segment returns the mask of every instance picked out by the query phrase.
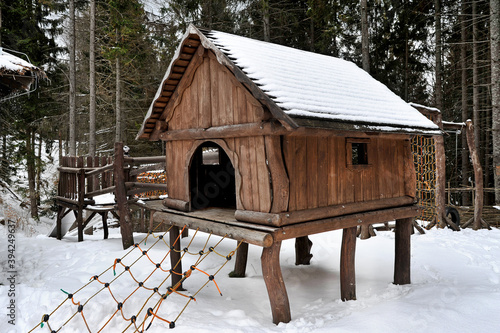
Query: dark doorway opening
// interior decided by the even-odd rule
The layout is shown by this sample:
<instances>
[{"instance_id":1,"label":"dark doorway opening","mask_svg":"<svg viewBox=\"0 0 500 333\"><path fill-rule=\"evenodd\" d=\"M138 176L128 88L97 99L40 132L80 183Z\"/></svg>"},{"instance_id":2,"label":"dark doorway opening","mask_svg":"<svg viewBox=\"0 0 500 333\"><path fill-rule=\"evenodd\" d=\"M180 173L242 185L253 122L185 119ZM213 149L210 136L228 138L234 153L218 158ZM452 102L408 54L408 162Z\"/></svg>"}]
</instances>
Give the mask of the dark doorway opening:
<instances>
[{"instance_id":1,"label":"dark doorway opening","mask_svg":"<svg viewBox=\"0 0 500 333\"><path fill-rule=\"evenodd\" d=\"M190 183L191 205L192 210L196 210L211 207L231 208L236 209L235 171L230 159L222 148L218 145L212 142L206 142L198 147L193 156L189 172L190 178Z\"/></svg>"}]
</instances>

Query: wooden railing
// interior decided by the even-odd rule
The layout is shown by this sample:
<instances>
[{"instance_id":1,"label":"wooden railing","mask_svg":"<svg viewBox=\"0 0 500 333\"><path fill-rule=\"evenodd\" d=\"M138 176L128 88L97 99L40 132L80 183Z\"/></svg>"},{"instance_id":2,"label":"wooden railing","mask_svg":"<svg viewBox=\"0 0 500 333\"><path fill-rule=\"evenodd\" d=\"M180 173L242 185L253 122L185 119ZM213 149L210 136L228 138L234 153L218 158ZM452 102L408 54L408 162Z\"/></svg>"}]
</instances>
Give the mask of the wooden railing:
<instances>
[{"instance_id":1,"label":"wooden railing","mask_svg":"<svg viewBox=\"0 0 500 333\"><path fill-rule=\"evenodd\" d=\"M118 212L123 233L129 223L121 219L130 215L128 204L137 195L142 193L141 198L147 197L148 193L157 196L166 193L166 178L164 174L160 183L156 180L143 176L148 172L155 170L165 170L165 156L143 157L133 157L123 156L122 144L118 142L115 146L115 155L111 157L63 157L60 163L59 174L58 194L55 198L56 203L59 207L57 237L61 239L61 218L67 214L66 209L75 211L76 220L78 227L78 237L79 241L83 240L83 229L89 221L83 221L83 210L90 205L94 205L96 196L108 193L115 193L115 202L110 202L109 209ZM131 232L125 231L131 236Z\"/></svg>"},{"instance_id":2,"label":"wooden railing","mask_svg":"<svg viewBox=\"0 0 500 333\"><path fill-rule=\"evenodd\" d=\"M82 205L94 204L94 197L100 195L115 192L114 158L110 157L95 158L87 157L63 157L59 171L59 182L57 199L72 205ZM166 193L166 183L162 184L150 176L152 171L165 170L165 156L156 156L154 157L125 157L123 170L127 194L129 196L152 191L161 191ZM149 178L143 175L148 172ZM166 181L163 175L161 180Z\"/></svg>"}]
</instances>

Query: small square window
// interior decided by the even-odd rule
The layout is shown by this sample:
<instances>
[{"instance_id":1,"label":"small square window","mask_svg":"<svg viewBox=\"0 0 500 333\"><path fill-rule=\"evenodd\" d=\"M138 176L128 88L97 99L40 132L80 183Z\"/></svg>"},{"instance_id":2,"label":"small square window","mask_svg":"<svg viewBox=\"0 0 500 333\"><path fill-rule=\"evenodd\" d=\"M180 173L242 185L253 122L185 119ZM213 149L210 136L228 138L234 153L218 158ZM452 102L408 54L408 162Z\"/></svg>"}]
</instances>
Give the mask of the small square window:
<instances>
[{"instance_id":1,"label":"small square window","mask_svg":"<svg viewBox=\"0 0 500 333\"><path fill-rule=\"evenodd\" d=\"M370 144L370 139L358 138L346 138L346 161L347 167L361 167L369 165L368 148L369 142Z\"/></svg>"},{"instance_id":2,"label":"small square window","mask_svg":"<svg viewBox=\"0 0 500 333\"><path fill-rule=\"evenodd\" d=\"M219 165L220 161L219 148L215 147L203 147L202 150L202 164L205 165Z\"/></svg>"},{"instance_id":3,"label":"small square window","mask_svg":"<svg viewBox=\"0 0 500 333\"><path fill-rule=\"evenodd\" d=\"M368 164L367 147L367 143L362 143L354 142L351 144L352 150L352 165L364 165Z\"/></svg>"}]
</instances>

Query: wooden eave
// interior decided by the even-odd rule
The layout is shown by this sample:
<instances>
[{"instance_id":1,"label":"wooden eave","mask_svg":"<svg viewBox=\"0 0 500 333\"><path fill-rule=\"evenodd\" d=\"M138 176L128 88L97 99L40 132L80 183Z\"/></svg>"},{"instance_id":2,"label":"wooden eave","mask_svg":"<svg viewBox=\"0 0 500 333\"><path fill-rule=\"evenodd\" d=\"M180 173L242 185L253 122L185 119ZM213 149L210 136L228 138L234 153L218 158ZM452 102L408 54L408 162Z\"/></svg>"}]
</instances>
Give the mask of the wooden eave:
<instances>
[{"instance_id":1,"label":"wooden eave","mask_svg":"<svg viewBox=\"0 0 500 333\"><path fill-rule=\"evenodd\" d=\"M323 133L350 133L354 131L358 133L365 133L372 135L379 133L397 135L410 135L414 134L431 135L438 135L443 134L438 130L423 128L409 128L380 124L367 124L333 121L316 118L291 117L280 107L254 82L219 48L209 39L210 31L202 30L191 25L179 48L177 56L172 62L169 68L169 73L163 81L160 94L152 104L149 115L139 133L138 138L153 140L178 140L182 137L193 135L192 139L212 137L217 134L228 135L237 131L238 127L225 126L211 130L203 129L192 129L168 133L168 124L172 111L175 106L175 101L183 92L182 82L200 65L199 59L203 57L204 52L208 52L215 56L220 64L224 66L233 74L235 79L267 110L271 113L273 119L279 122L281 129L277 130L276 126L266 125L260 129L261 124L244 125L246 130L251 130L247 127L259 128L256 133L267 133L273 126L275 133L297 135L303 134L314 135L314 130L319 130ZM414 106L442 128L440 113L418 108Z\"/></svg>"},{"instance_id":2,"label":"wooden eave","mask_svg":"<svg viewBox=\"0 0 500 333\"><path fill-rule=\"evenodd\" d=\"M183 40L181 45L179 55L172 63L170 67L170 71L167 77L162 83L162 88L160 96L153 102L151 113L149 117L145 122L143 126L143 131L138 138L145 139L149 139L151 135L156 129L161 130L162 126L157 127L156 123L161 117L166 107L179 84L198 48L201 43L200 38L197 34L189 34L188 37Z\"/></svg>"},{"instance_id":3,"label":"wooden eave","mask_svg":"<svg viewBox=\"0 0 500 333\"><path fill-rule=\"evenodd\" d=\"M234 76L250 93L255 99L261 103L266 110L269 110L273 117L279 121L285 128L292 130L298 127L292 119L266 94L238 67L218 48L206 37L204 33L210 33L207 31L202 32L193 26L190 26L191 32L182 42L177 58L171 63L170 72L162 84L162 89L159 96L153 103L149 117L144 122L142 130L137 138L141 139L158 140L161 133L168 129L164 121L168 121L168 112L167 108L177 96L175 94L178 89L181 82L197 54L197 49L202 47L213 52L219 62L227 68Z\"/></svg>"},{"instance_id":4,"label":"wooden eave","mask_svg":"<svg viewBox=\"0 0 500 333\"><path fill-rule=\"evenodd\" d=\"M437 129L433 130L425 128L419 128L413 127L409 128L379 124L344 122L336 121L332 121L316 118L309 118L293 117L294 121L300 126L295 132L300 133L303 128L310 131L314 129L325 132L326 131L334 132L338 135L344 136L354 132L359 133L367 133L367 135L391 135L395 136L402 135L442 135L441 131Z\"/></svg>"}]
</instances>

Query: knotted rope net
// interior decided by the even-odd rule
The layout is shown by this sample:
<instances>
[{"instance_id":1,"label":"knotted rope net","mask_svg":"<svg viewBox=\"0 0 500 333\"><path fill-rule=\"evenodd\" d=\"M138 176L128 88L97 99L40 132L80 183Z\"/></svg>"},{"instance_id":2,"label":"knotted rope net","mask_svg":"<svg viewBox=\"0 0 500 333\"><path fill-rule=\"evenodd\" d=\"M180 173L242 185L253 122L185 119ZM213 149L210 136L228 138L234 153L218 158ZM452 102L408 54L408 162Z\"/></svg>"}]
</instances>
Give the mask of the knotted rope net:
<instances>
[{"instance_id":1,"label":"knotted rope net","mask_svg":"<svg viewBox=\"0 0 500 333\"><path fill-rule=\"evenodd\" d=\"M412 140L412 152L414 160L416 175L417 179L416 186L416 193L418 200L418 204L423 208L420 215L415 218L424 221L432 221L436 214L436 203L435 199L436 183L436 160L434 139L431 137L426 137L419 135L415 135Z\"/></svg>"},{"instance_id":2,"label":"knotted rope net","mask_svg":"<svg viewBox=\"0 0 500 333\"><path fill-rule=\"evenodd\" d=\"M39 323L28 332L39 332L37 331L60 332L66 327L75 329L80 332L118 332L144 332L157 322L166 323L169 328L174 328L177 321L187 307L207 285L212 284L214 289L222 296L215 277L232 258L241 243L239 241L235 249L226 254L220 253L217 248L226 236L218 240L208 233L204 246L196 251L192 249L195 237L203 237L196 229L187 246L179 250L181 232L177 238L170 241L167 233L175 227L171 226L165 233L156 233L152 230L141 242L137 243L123 256L114 260L113 264L99 274L90 276L88 282L75 291L60 290L65 294L65 299L49 313L43 314ZM195 275L202 275L201 284L193 294L183 289L183 283ZM183 272L179 272L183 258L191 262L188 269ZM208 256L216 256L218 264L214 266L213 259L205 269L204 262ZM174 252L180 259L175 263L168 259ZM169 284L173 275L178 275L175 285Z\"/></svg>"}]
</instances>

